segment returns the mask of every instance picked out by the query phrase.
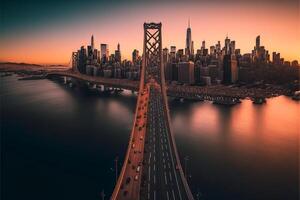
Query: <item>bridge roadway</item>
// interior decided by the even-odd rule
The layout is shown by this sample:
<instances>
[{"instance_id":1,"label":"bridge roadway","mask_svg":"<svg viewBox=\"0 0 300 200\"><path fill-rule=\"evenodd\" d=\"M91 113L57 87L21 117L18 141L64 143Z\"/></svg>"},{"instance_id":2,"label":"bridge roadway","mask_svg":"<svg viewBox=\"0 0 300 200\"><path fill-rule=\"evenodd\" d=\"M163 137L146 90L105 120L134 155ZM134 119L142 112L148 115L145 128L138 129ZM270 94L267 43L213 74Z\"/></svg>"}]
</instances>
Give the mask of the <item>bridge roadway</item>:
<instances>
[{"instance_id":1,"label":"bridge roadway","mask_svg":"<svg viewBox=\"0 0 300 200\"><path fill-rule=\"evenodd\" d=\"M271 97L277 93L281 93L281 91L275 91L256 88L249 88L251 89L225 86L221 85L205 86L206 87L198 86L176 85L170 84L166 84L167 95L173 97L190 99L201 100L208 100L213 101L217 98L224 97L237 99L251 97L249 98ZM55 76L62 76L71 77L80 80L109 87L121 88L130 90L134 91L138 91L139 87L139 81L135 81L126 79L120 79L99 77L91 76L83 74L77 73L71 70L65 71L52 71L47 74L47 77Z\"/></svg>"},{"instance_id":2,"label":"bridge roadway","mask_svg":"<svg viewBox=\"0 0 300 200\"><path fill-rule=\"evenodd\" d=\"M144 88L142 85L143 90L140 90L140 94L138 96L138 100L135 115L134 123L128 146L126 155L122 169L117 182L111 199L128 200L132 200L139 199L141 180L141 175L144 162L143 163L144 151L144 147L145 141L147 116L149 96L149 88L146 84Z\"/></svg>"},{"instance_id":3,"label":"bridge roadway","mask_svg":"<svg viewBox=\"0 0 300 200\"><path fill-rule=\"evenodd\" d=\"M141 189L141 200L147 199L184 200L189 199L180 173L181 164L177 164L176 153L173 147L172 137L168 129L168 125L166 113L164 107L164 103L160 86L159 85L151 84L150 89L150 99L148 109L147 129L145 141L146 139L144 161Z\"/></svg>"}]
</instances>

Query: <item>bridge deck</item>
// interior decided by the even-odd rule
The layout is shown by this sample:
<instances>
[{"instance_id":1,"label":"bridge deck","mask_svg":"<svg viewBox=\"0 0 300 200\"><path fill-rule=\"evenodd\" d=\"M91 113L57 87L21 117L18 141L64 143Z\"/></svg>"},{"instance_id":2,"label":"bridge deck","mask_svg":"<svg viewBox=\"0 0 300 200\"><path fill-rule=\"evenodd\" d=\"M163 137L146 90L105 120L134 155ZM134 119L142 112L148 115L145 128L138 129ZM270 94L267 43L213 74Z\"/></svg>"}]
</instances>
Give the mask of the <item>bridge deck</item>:
<instances>
[{"instance_id":1,"label":"bridge deck","mask_svg":"<svg viewBox=\"0 0 300 200\"><path fill-rule=\"evenodd\" d=\"M111 199L128 200L139 199L140 188L141 182L141 176L143 165L143 161L144 149L146 130L147 116L149 96L149 90L148 86L145 86L143 92L139 93L138 99L135 117L134 124L126 156L120 176L115 191Z\"/></svg>"},{"instance_id":2,"label":"bridge deck","mask_svg":"<svg viewBox=\"0 0 300 200\"><path fill-rule=\"evenodd\" d=\"M177 162L171 136L167 124L167 118L164 107L164 103L160 86L151 85L150 90L150 98L148 110L148 117L145 150L144 161L145 165L143 168L143 175L141 189L141 199L164 199L183 200L188 199L181 177L179 169L180 165L177 164Z\"/></svg>"}]
</instances>

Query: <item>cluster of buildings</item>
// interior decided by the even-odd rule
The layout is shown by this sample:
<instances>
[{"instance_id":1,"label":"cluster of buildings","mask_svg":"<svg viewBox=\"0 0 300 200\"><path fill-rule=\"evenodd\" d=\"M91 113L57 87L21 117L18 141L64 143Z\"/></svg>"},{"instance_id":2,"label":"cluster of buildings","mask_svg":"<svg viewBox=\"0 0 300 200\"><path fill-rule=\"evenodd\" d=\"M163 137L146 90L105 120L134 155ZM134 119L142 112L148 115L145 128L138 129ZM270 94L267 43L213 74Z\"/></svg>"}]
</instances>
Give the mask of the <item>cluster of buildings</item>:
<instances>
[{"instance_id":1,"label":"cluster of buildings","mask_svg":"<svg viewBox=\"0 0 300 200\"><path fill-rule=\"evenodd\" d=\"M109 54L108 44L100 44L100 50L96 49L94 45L94 38L95 37L91 36L91 42L86 49L83 45L78 51L72 53L72 66L73 70L83 74L94 76L100 76L108 78L125 78L133 80L139 79L142 60L138 50L135 49L132 54L132 61L122 60L121 53L120 44L117 45L117 49L115 50L114 54Z\"/></svg>"},{"instance_id":2,"label":"cluster of buildings","mask_svg":"<svg viewBox=\"0 0 300 200\"><path fill-rule=\"evenodd\" d=\"M256 43L251 53L241 54L240 49L236 48L236 44L234 40L230 40L227 35L222 48L220 40L214 45L207 48L205 41L202 41L201 48L194 51L194 43L192 40L192 33L190 23L188 23L186 38L186 44L185 49L176 49L176 46L171 46L169 51L168 47L163 49L163 64L166 80L172 83L191 85L198 84L196 85L227 84L232 84L238 81L243 82L247 82L255 66L269 64L289 66L299 66L297 61L289 62L280 57L280 53L272 52L272 62L269 53L264 46L260 46L260 36L256 36ZM94 39L92 35L90 44L87 49L83 46L76 52L72 52L73 69L85 74L95 76L101 76L109 78L124 78L138 80L140 75L142 60L138 50L133 51L131 61L121 59L121 54L120 45L118 44L117 48L113 54L109 55L108 44L100 44L100 51L94 47Z\"/></svg>"}]
</instances>

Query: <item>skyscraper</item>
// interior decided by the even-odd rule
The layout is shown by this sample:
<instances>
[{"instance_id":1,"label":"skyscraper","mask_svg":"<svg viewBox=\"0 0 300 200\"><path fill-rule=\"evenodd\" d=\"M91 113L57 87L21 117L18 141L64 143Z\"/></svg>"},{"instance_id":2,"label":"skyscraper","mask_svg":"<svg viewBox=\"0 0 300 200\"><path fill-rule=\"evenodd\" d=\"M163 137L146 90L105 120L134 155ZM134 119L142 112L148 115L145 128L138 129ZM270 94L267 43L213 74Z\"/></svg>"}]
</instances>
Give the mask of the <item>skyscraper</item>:
<instances>
[{"instance_id":1,"label":"skyscraper","mask_svg":"<svg viewBox=\"0 0 300 200\"><path fill-rule=\"evenodd\" d=\"M116 62L120 62L121 64L121 56L120 45L118 42L117 49L115 52L115 60Z\"/></svg>"},{"instance_id":2,"label":"skyscraper","mask_svg":"<svg viewBox=\"0 0 300 200\"><path fill-rule=\"evenodd\" d=\"M91 46L93 52L94 50L94 36L92 34L91 39Z\"/></svg>"},{"instance_id":3,"label":"skyscraper","mask_svg":"<svg viewBox=\"0 0 300 200\"><path fill-rule=\"evenodd\" d=\"M176 61L176 46L171 46L170 49L170 62L172 62L172 63Z\"/></svg>"},{"instance_id":4,"label":"skyscraper","mask_svg":"<svg viewBox=\"0 0 300 200\"><path fill-rule=\"evenodd\" d=\"M136 64L139 58L139 51L136 49L135 48L132 54L132 60L133 64Z\"/></svg>"},{"instance_id":5,"label":"skyscraper","mask_svg":"<svg viewBox=\"0 0 300 200\"><path fill-rule=\"evenodd\" d=\"M186 37L186 45L185 54L187 58L188 60L189 58L192 53L192 43L191 32L190 23L190 19L188 22L188 25Z\"/></svg>"},{"instance_id":6,"label":"skyscraper","mask_svg":"<svg viewBox=\"0 0 300 200\"><path fill-rule=\"evenodd\" d=\"M256 38L256 50L258 50L260 46L260 36L259 34Z\"/></svg>"},{"instance_id":7,"label":"skyscraper","mask_svg":"<svg viewBox=\"0 0 300 200\"><path fill-rule=\"evenodd\" d=\"M108 45L106 44L102 44L100 45L101 53L101 61L105 63L106 62L108 61L109 52L108 47Z\"/></svg>"},{"instance_id":8,"label":"skyscraper","mask_svg":"<svg viewBox=\"0 0 300 200\"><path fill-rule=\"evenodd\" d=\"M178 81L182 83L189 84L193 84L195 83L194 74L194 63L190 61L188 62L179 62L178 65Z\"/></svg>"},{"instance_id":9,"label":"skyscraper","mask_svg":"<svg viewBox=\"0 0 300 200\"><path fill-rule=\"evenodd\" d=\"M230 38L229 40L228 36L226 36L225 41L225 53L226 55L230 54Z\"/></svg>"},{"instance_id":10,"label":"skyscraper","mask_svg":"<svg viewBox=\"0 0 300 200\"><path fill-rule=\"evenodd\" d=\"M238 74L237 61L234 55L226 54L223 59L223 82L224 84L228 84L235 83L238 79Z\"/></svg>"}]
</instances>

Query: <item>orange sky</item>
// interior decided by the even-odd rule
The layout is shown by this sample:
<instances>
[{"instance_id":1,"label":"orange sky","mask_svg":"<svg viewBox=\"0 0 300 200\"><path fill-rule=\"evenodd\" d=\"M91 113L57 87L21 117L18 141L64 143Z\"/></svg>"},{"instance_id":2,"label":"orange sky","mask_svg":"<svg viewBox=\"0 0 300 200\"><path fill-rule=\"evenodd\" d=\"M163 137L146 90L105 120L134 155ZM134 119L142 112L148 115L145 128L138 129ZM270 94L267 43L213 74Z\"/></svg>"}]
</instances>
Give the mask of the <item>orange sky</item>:
<instances>
[{"instance_id":1,"label":"orange sky","mask_svg":"<svg viewBox=\"0 0 300 200\"><path fill-rule=\"evenodd\" d=\"M169 47L176 44L177 48L184 48L186 31L188 18L191 18L192 38L196 49L200 47L202 40L206 40L207 47L214 45L219 39L223 47L226 34L232 39L236 40L236 48L240 48L242 53L246 53L251 52L255 44L255 37L261 34L261 43L270 52L275 51L280 52L283 57L287 60L300 60L300 22L299 9L293 9L276 6L270 7L267 6L263 7L230 5L221 7L217 4L195 5L185 5L179 6L175 4L155 7L155 14L151 7L143 8L132 7L126 10L118 8L104 15L95 12L86 17L80 18L68 23L53 24L42 27L33 33L21 35L20 37L0 38L0 61L23 62L45 64L67 64L70 60L71 52L78 49L82 45L87 45L90 39L90 35L94 34L96 46L99 50L100 43L105 43L109 44L110 53L114 52L119 41L121 45L122 58L131 59L131 54L134 48L142 50L143 27L143 23L152 21L157 22L162 22L163 26L163 47Z\"/></svg>"}]
</instances>

